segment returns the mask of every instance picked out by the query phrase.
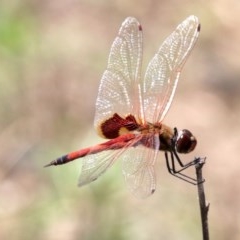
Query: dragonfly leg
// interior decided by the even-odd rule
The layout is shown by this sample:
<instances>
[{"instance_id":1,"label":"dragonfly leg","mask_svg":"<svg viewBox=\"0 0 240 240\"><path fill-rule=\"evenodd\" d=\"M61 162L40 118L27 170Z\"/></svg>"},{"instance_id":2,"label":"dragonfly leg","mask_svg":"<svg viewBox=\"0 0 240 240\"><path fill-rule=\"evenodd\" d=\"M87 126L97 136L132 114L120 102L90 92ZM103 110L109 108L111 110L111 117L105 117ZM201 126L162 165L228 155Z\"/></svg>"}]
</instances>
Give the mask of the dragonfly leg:
<instances>
[{"instance_id":1,"label":"dragonfly leg","mask_svg":"<svg viewBox=\"0 0 240 240\"><path fill-rule=\"evenodd\" d=\"M178 131L177 128L174 128L174 135L172 139L171 138L171 143L170 160L168 156L168 152L165 152L165 156L167 168L170 174L194 185L200 184L200 182L198 182L196 178L194 178L182 173L182 171L192 166L194 166L201 161L201 158L196 158L192 161L186 164L183 163L179 157L176 151L176 149L175 147L178 135ZM180 167L181 168L177 170L176 165L175 167L175 162L177 162Z\"/></svg>"},{"instance_id":2,"label":"dragonfly leg","mask_svg":"<svg viewBox=\"0 0 240 240\"><path fill-rule=\"evenodd\" d=\"M192 161L186 164L183 164L182 162L175 151L171 151L170 154L170 160L167 152L165 152L165 156L167 168L169 173L174 176L185 181L194 185L198 185L199 184L203 182L198 182L196 178L194 178L182 173L182 171L192 166L194 166L199 163L200 160L201 162L201 158L196 158ZM175 164L176 159L181 168L177 170Z\"/></svg>"}]
</instances>

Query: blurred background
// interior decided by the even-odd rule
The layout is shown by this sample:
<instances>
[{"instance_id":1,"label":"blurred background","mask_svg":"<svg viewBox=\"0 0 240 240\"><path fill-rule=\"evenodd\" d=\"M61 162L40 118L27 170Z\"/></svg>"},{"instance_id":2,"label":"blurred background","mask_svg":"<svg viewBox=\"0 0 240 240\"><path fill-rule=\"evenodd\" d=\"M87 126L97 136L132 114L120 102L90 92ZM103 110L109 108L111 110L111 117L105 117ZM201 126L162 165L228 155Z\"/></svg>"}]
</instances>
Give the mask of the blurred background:
<instances>
[{"instance_id":1,"label":"blurred background","mask_svg":"<svg viewBox=\"0 0 240 240\"><path fill-rule=\"evenodd\" d=\"M95 105L99 82L106 67L110 47L123 20L128 16L135 16L142 23L144 36L144 50L143 71L161 43L175 28L178 24L191 14L198 16L201 22L201 30L200 37L193 52L185 65L172 106L164 122L173 127L190 129L198 139L198 146L194 152L183 157L187 163L196 156L207 156L207 162L204 168L206 198L210 203L209 221L210 237L214 239L240 239L240 188L239 184L240 168L239 154L240 134L240 113L239 109L240 75L240 2L232 0L209 1L123 0L78 0L42 0L1 0L0 5L0 239L52 239L61 240L90 239L141 240L154 239L202 239L201 232L200 217L196 187L179 180L168 174L163 153L156 165L158 182L157 190L154 195L144 200L137 199L128 191L121 173L121 162L116 163L114 167L97 181L85 187L77 188L77 182L81 167L81 160L60 167L44 169L43 165L66 153L104 141L97 136L93 128ZM194 168L190 173L194 175Z\"/></svg>"}]
</instances>

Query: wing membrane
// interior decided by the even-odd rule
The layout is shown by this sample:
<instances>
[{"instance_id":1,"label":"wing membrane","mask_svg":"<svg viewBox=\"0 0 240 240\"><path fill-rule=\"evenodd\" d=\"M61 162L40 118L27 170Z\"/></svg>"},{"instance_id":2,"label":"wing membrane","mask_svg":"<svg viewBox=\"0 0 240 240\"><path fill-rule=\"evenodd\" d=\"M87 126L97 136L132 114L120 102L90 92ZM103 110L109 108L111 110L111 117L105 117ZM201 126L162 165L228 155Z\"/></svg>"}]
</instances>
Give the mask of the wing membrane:
<instances>
[{"instance_id":1,"label":"wing membrane","mask_svg":"<svg viewBox=\"0 0 240 240\"><path fill-rule=\"evenodd\" d=\"M132 193L136 196L140 198L145 198L153 194L156 188L156 179L154 165L159 152L159 148L160 144L158 135L149 134L148 138L145 136L141 141L142 144L137 146L136 148L129 149L128 154L123 155L123 174L125 178L128 187Z\"/></svg>"},{"instance_id":2,"label":"wing membrane","mask_svg":"<svg viewBox=\"0 0 240 240\"><path fill-rule=\"evenodd\" d=\"M141 135L136 135L136 137L128 142L126 144L124 147L117 150L106 150L102 152L96 154L85 156L82 161L82 170L79 178L78 185L79 187L87 184L95 180L108 170L123 153L127 154L129 150L133 145L138 143L142 137Z\"/></svg>"},{"instance_id":3,"label":"wing membrane","mask_svg":"<svg viewBox=\"0 0 240 240\"><path fill-rule=\"evenodd\" d=\"M153 123L157 122L162 121L166 114L171 104L173 98L180 74L182 68L186 60L194 46L199 35L200 27L198 19L194 16L190 16L178 26L174 32L166 39L160 47L157 53L150 62L147 68L143 84L144 104L144 111L146 118L146 120Z\"/></svg>"},{"instance_id":4,"label":"wing membrane","mask_svg":"<svg viewBox=\"0 0 240 240\"><path fill-rule=\"evenodd\" d=\"M111 49L108 62L107 69L104 73L101 80L96 105L96 110L94 124L96 129L105 119L107 119L117 112L122 117L131 113L131 114L138 118L142 109L142 104L140 103L141 95L139 82L140 80L140 76L142 56L142 32L140 24L135 18L129 17L123 23L116 38L113 43Z\"/></svg>"}]
</instances>

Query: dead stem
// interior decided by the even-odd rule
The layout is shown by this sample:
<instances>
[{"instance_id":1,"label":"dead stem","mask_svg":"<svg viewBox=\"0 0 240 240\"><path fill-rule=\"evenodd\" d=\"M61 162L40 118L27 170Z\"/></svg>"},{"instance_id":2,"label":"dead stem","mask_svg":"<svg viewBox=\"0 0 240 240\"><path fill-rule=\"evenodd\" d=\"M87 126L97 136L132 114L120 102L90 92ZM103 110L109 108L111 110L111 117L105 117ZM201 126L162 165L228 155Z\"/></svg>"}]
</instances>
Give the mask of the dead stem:
<instances>
[{"instance_id":1,"label":"dead stem","mask_svg":"<svg viewBox=\"0 0 240 240\"><path fill-rule=\"evenodd\" d=\"M197 181L199 184L197 185L198 189L198 194L199 202L201 217L202 228L203 240L209 240L209 234L208 223L208 219L209 203L207 204L206 202L204 188L204 180L202 176L202 168L205 163L206 158L198 158L198 161L195 166L196 170Z\"/></svg>"}]
</instances>

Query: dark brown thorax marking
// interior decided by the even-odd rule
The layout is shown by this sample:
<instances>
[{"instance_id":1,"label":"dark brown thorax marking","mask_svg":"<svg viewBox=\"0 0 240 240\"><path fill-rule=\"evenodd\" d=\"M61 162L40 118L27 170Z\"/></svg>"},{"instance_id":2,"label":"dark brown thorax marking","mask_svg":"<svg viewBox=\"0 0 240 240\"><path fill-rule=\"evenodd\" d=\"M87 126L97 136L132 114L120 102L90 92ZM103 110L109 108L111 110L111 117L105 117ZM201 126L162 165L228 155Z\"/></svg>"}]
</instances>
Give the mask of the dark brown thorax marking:
<instances>
[{"instance_id":1,"label":"dark brown thorax marking","mask_svg":"<svg viewBox=\"0 0 240 240\"><path fill-rule=\"evenodd\" d=\"M167 151L171 151L172 142L171 144L171 142L174 135L174 132L172 128L167 126L168 125L162 124L162 127L161 132L159 136L160 142L160 149L158 150Z\"/></svg>"},{"instance_id":2,"label":"dark brown thorax marking","mask_svg":"<svg viewBox=\"0 0 240 240\"><path fill-rule=\"evenodd\" d=\"M109 139L113 139L121 135L130 132L128 131L133 131L139 128L139 125L133 115L129 115L124 118L123 118L116 113L114 115L103 122L101 124L99 128L99 134L104 137Z\"/></svg>"}]
</instances>

